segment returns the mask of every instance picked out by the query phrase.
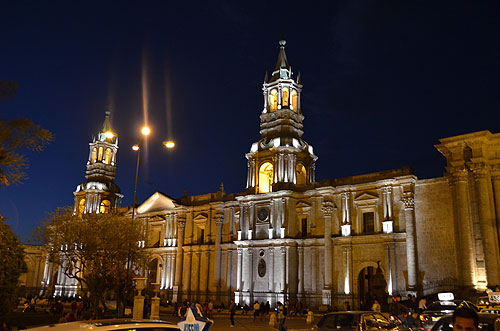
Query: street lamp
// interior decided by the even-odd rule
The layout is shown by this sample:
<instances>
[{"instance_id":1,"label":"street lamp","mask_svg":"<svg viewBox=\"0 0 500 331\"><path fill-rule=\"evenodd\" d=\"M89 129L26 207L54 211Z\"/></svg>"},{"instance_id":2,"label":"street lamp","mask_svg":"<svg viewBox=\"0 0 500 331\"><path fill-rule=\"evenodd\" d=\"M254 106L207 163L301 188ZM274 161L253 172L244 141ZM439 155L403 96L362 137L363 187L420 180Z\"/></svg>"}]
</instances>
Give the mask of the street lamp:
<instances>
[{"instance_id":1,"label":"street lamp","mask_svg":"<svg viewBox=\"0 0 500 331\"><path fill-rule=\"evenodd\" d=\"M141 130L141 132L144 137L140 139L137 143L132 146L132 150L136 151L137 155L136 170L134 187L133 204L131 221L131 225L133 226L137 207L137 196L138 174L139 172L141 145L144 140L151 132L150 127L144 126ZM131 257L130 240L128 246L127 266L126 279L126 284L128 285L128 280L130 276L130 270L132 262ZM175 142L171 141L164 141L162 144L169 149L173 149L175 146ZM126 288L123 294L124 298L123 302L124 310L126 306L129 287L126 285ZM105 137L111 138L116 135L109 131L105 133Z\"/></svg>"}]
</instances>

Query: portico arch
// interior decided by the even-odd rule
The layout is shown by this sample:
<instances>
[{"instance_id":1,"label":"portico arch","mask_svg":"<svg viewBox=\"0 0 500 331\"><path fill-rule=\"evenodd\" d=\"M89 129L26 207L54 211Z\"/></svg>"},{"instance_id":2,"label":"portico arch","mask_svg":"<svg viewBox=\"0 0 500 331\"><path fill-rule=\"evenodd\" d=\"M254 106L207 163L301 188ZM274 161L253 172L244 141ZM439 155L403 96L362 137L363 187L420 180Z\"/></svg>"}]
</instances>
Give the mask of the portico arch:
<instances>
[{"instance_id":1,"label":"portico arch","mask_svg":"<svg viewBox=\"0 0 500 331\"><path fill-rule=\"evenodd\" d=\"M377 299L384 310L387 303L387 299L388 295L387 290L387 283L384 271L380 265L380 263L370 262L366 262L359 265L357 273L358 277L358 293L360 309L370 309L374 299Z\"/></svg>"}]
</instances>

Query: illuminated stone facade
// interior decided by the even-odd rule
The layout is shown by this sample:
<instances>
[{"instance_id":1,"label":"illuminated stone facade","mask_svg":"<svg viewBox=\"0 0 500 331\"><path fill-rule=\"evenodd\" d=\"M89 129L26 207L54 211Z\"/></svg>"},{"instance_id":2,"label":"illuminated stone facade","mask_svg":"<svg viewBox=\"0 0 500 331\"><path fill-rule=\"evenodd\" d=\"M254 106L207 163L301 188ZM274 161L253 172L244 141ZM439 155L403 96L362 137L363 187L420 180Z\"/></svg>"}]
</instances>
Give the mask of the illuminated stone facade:
<instances>
[{"instance_id":1,"label":"illuminated stone facade","mask_svg":"<svg viewBox=\"0 0 500 331\"><path fill-rule=\"evenodd\" d=\"M500 136L486 131L444 139L436 146L448 161L446 176L439 178L419 180L409 168L405 168L319 182L315 181L315 157L312 147L301 138L303 133L300 78L294 78L285 54L285 43L281 41L278 62L269 80L267 75L263 85L264 105L261 115L261 139L251 145L250 152L246 154L248 165L246 193L226 194L222 187L219 192L173 200L157 192L139 208L139 216L150 223L150 248L156 258L149 270L151 281L160 282L165 293L175 301L186 299L204 301L210 299L227 302L234 297L238 303L258 301L300 301L314 308L328 303L342 308L344 300L351 301L355 307L375 294L383 304L386 298L396 293L429 294L444 290L482 289L499 283L498 228L496 210L500 210L500 184L499 180Z\"/></svg>"},{"instance_id":2,"label":"illuminated stone facade","mask_svg":"<svg viewBox=\"0 0 500 331\"><path fill-rule=\"evenodd\" d=\"M150 282L161 283L162 294L174 301L188 299L203 302L210 299L227 303L232 297L239 303L250 303L254 301L301 301L312 308L328 304L342 307L345 300L350 301L354 309L375 294L383 305L386 298L396 293L428 294L446 290L480 289L500 283L498 212L500 208L500 135L484 131L440 140L436 147L446 158L447 164L445 177L419 180L409 168L405 168L317 182L315 178L316 157L311 146L302 139L304 118L301 101L302 85L299 77L295 79L287 60L284 42L280 42L278 61L270 79L267 75L263 85L264 105L261 115L260 140L252 144L246 156L248 163L246 192L226 195L222 186L218 192L172 199L157 192L138 207L137 219L147 221L149 238L145 246L152 252L153 260L147 271ZM75 201L75 212L79 204L77 191Z\"/></svg>"}]
</instances>

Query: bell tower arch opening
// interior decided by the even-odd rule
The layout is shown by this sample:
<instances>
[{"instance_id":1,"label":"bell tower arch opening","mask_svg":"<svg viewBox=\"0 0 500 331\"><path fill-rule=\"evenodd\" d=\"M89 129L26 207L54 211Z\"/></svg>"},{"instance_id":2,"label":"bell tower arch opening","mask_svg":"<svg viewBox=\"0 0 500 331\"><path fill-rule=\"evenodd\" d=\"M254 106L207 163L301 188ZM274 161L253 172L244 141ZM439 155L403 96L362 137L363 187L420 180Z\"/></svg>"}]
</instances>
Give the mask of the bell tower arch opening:
<instances>
[{"instance_id":1,"label":"bell tower arch opening","mask_svg":"<svg viewBox=\"0 0 500 331\"><path fill-rule=\"evenodd\" d=\"M258 177L259 178L258 183L259 190L258 193L268 193L272 191L273 177L273 165L269 162L265 162L260 166L259 170Z\"/></svg>"}]
</instances>

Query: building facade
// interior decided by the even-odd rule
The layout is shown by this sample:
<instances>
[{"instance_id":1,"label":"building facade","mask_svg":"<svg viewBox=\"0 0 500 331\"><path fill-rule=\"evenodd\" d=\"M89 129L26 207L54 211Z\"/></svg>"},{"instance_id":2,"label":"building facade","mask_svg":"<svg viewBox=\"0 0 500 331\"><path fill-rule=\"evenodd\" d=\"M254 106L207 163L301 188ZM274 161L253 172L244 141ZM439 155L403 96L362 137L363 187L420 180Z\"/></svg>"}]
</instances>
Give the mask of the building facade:
<instances>
[{"instance_id":1,"label":"building facade","mask_svg":"<svg viewBox=\"0 0 500 331\"><path fill-rule=\"evenodd\" d=\"M443 139L435 146L447 160L446 173L442 178L418 179L409 167L343 178L315 181L315 156L312 146L303 139L302 86L300 75L295 79L285 53L285 42L281 40L278 60L270 78L267 74L263 86L263 108L260 115L260 140L252 144L246 156L248 162L246 191L236 194L227 194L222 186L218 192L172 199L158 191L138 207L136 217L148 224L148 241L145 246L150 250L153 259L147 271L150 282L161 283L162 294L174 301L189 300L227 302L233 298L240 304L261 301L301 302L307 306L336 305L340 308L344 301L350 301L354 308L376 296L380 302L395 294L428 294L445 291L483 290L500 282L499 234L500 188L500 135L484 131ZM75 194L75 211L104 212L102 201L109 200L111 206L118 207L122 196L110 186L91 186L93 182L106 183L103 178L114 178L117 142L98 140L91 142L86 184L81 185Z\"/></svg>"}]
</instances>

